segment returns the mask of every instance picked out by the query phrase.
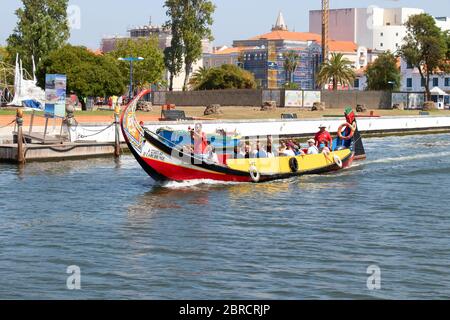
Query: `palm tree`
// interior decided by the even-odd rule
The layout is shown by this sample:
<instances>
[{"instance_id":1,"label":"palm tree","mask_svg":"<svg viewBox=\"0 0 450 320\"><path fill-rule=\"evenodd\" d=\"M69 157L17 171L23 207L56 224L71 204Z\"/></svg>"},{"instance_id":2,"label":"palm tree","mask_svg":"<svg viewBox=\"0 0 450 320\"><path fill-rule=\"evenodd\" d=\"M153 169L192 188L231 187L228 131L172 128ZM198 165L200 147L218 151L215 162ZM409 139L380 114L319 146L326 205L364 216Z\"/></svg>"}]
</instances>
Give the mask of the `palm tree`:
<instances>
[{"instance_id":1,"label":"palm tree","mask_svg":"<svg viewBox=\"0 0 450 320\"><path fill-rule=\"evenodd\" d=\"M292 83L293 81L293 75L300 61L300 57L299 54L292 50L284 54L284 69L286 77L286 82L288 83Z\"/></svg>"},{"instance_id":2,"label":"palm tree","mask_svg":"<svg viewBox=\"0 0 450 320\"><path fill-rule=\"evenodd\" d=\"M323 86L331 81L332 81L333 85L333 90L337 90L338 84L345 85L349 85L354 82L355 76L355 72L352 66L352 62L344 57L342 53L332 53L331 58L322 65L318 75L317 83Z\"/></svg>"},{"instance_id":3,"label":"palm tree","mask_svg":"<svg viewBox=\"0 0 450 320\"><path fill-rule=\"evenodd\" d=\"M205 79L209 71L209 69L205 67L200 67L192 76L189 81L189 85L191 89L196 90L198 89Z\"/></svg>"}]
</instances>

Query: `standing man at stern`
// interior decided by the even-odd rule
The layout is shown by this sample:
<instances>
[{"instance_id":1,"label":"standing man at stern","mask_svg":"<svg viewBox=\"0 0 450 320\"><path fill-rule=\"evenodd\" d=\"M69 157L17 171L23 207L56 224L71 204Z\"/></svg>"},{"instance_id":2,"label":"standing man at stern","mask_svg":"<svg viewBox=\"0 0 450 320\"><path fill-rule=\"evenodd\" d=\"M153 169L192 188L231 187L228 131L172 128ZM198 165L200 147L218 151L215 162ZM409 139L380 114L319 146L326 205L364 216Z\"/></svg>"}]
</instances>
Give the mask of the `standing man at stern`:
<instances>
[{"instance_id":1,"label":"standing man at stern","mask_svg":"<svg viewBox=\"0 0 450 320\"><path fill-rule=\"evenodd\" d=\"M320 131L316 133L315 138L315 144L317 148L321 151L324 147L328 147L331 151L333 145L332 140L332 138L330 134L326 129L327 127L323 124L322 123L319 127Z\"/></svg>"}]
</instances>

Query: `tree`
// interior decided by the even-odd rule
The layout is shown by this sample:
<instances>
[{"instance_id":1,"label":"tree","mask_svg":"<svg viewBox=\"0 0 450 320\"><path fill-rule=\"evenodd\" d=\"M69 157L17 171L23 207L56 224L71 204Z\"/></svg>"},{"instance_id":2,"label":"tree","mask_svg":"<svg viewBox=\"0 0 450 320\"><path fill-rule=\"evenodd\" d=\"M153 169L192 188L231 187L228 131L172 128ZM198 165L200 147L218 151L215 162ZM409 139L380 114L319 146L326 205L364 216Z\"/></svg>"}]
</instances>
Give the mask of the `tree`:
<instances>
[{"instance_id":1,"label":"tree","mask_svg":"<svg viewBox=\"0 0 450 320\"><path fill-rule=\"evenodd\" d=\"M379 56L373 63L369 64L366 71L367 83L367 90L399 90L401 83L401 74L399 69L397 66L397 59L395 55L388 51L379 55Z\"/></svg>"},{"instance_id":2,"label":"tree","mask_svg":"<svg viewBox=\"0 0 450 320\"><path fill-rule=\"evenodd\" d=\"M294 90L300 90L301 88L299 84L298 83L290 82L283 85L284 90L285 89Z\"/></svg>"},{"instance_id":3,"label":"tree","mask_svg":"<svg viewBox=\"0 0 450 320\"><path fill-rule=\"evenodd\" d=\"M445 33L444 35L446 39L447 52L446 53L446 61L447 59L446 63L448 67L449 62L448 62L450 59L450 30L446 32Z\"/></svg>"},{"instance_id":4,"label":"tree","mask_svg":"<svg viewBox=\"0 0 450 320\"><path fill-rule=\"evenodd\" d=\"M161 82L163 77L164 67L164 58L163 53L159 47L158 39L155 36L150 38L145 38L121 40L117 43L116 49L108 54L116 60L121 57L142 57L145 59L133 64L133 82L134 87L142 87ZM130 70L129 63L125 62L120 62L119 66L122 74L125 79L129 79L129 74Z\"/></svg>"},{"instance_id":5,"label":"tree","mask_svg":"<svg viewBox=\"0 0 450 320\"><path fill-rule=\"evenodd\" d=\"M208 74L209 70L208 68L204 67L200 67L192 76L190 79L189 84L190 88L194 88L194 89L200 86L205 80Z\"/></svg>"},{"instance_id":6,"label":"tree","mask_svg":"<svg viewBox=\"0 0 450 320\"><path fill-rule=\"evenodd\" d=\"M338 90L338 84L345 85L350 85L354 81L355 77L355 73L352 67L352 62L344 57L342 53L332 53L331 58L324 63L321 68L318 74L318 80L317 80L320 85L324 85L332 81L333 86L333 90Z\"/></svg>"},{"instance_id":7,"label":"tree","mask_svg":"<svg viewBox=\"0 0 450 320\"><path fill-rule=\"evenodd\" d=\"M67 10L68 0L22 0L24 6L16 10L16 14L18 18L17 26L7 40L8 48L10 59L15 60L16 53L20 54L25 69L31 70L32 64L32 56L37 64L42 59L44 59L51 51L63 47L70 36L67 17Z\"/></svg>"},{"instance_id":8,"label":"tree","mask_svg":"<svg viewBox=\"0 0 450 320\"><path fill-rule=\"evenodd\" d=\"M87 110L83 98L88 97L119 95L123 94L126 88L124 84L126 80L114 58L110 56L102 56L96 55L84 47L67 45L52 52L40 63L37 71L38 85L45 88L45 74L63 74L67 75L67 92L73 92L79 97L82 104L83 110Z\"/></svg>"},{"instance_id":9,"label":"tree","mask_svg":"<svg viewBox=\"0 0 450 320\"><path fill-rule=\"evenodd\" d=\"M418 69L423 82L425 82L425 88L428 101L431 97L430 88L429 84L431 75L438 71L439 67L445 67L445 63L447 51L446 37L437 26L433 17L425 13L411 16L406 23L407 30L407 34L404 40L404 44L399 51L401 56L408 63Z\"/></svg>"},{"instance_id":10,"label":"tree","mask_svg":"<svg viewBox=\"0 0 450 320\"><path fill-rule=\"evenodd\" d=\"M291 83L293 82L293 75L297 68L300 61L300 57L299 54L292 50L284 54L284 68L286 79L286 83L290 84Z\"/></svg>"},{"instance_id":11,"label":"tree","mask_svg":"<svg viewBox=\"0 0 450 320\"><path fill-rule=\"evenodd\" d=\"M206 90L229 89L252 89L256 88L256 83L253 74L238 67L234 65L222 65L221 67L213 68L209 69L204 79L198 86L193 89L198 90Z\"/></svg>"},{"instance_id":12,"label":"tree","mask_svg":"<svg viewBox=\"0 0 450 320\"><path fill-rule=\"evenodd\" d=\"M163 5L167 8L166 15L171 19L165 23L164 28L165 28L171 31L172 38L170 47L167 47L164 52L164 63L169 74L169 91L173 91L173 82L175 77L180 74L183 67L183 44L181 30L182 18L182 8L178 5L180 0L166 0L165 5Z\"/></svg>"},{"instance_id":13,"label":"tree","mask_svg":"<svg viewBox=\"0 0 450 320\"><path fill-rule=\"evenodd\" d=\"M3 61L8 61L8 54L6 48L2 47L0 47L0 62Z\"/></svg>"},{"instance_id":14,"label":"tree","mask_svg":"<svg viewBox=\"0 0 450 320\"><path fill-rule=\"evenodd\" d=\"M188 82L194 65L202 56L202 40L205 39L213 40L212 33L210 27L213 22L212 16L215 10L214 4L208 0L166 0L165 5L168 9L167 16L171 19L166 22L166 26L171 28L172 34L177 37L176 46L182 45L182 53L184 65L185 76L183 90L187 89ZM175 54L177 48L173 48Z\"/></svg>"}]
</instances>

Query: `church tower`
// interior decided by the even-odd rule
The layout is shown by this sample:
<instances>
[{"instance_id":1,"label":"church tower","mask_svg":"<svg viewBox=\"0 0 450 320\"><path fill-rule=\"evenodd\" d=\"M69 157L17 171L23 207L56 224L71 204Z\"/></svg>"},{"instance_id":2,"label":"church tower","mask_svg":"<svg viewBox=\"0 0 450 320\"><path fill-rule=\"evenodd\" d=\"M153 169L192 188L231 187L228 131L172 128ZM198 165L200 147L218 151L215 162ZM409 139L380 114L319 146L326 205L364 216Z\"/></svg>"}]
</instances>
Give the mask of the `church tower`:
<instances>
[{"instance_id":1,"label":"church tower","mask_svg":"<svg viewBox=\"0 0 450 320\"><path fill-rule=\"evenodd\" d=\"M285 22L282 12L280 10L275 26L273 26L272 31L288 31L288 28Z\"/></svg>"}]
</instances>

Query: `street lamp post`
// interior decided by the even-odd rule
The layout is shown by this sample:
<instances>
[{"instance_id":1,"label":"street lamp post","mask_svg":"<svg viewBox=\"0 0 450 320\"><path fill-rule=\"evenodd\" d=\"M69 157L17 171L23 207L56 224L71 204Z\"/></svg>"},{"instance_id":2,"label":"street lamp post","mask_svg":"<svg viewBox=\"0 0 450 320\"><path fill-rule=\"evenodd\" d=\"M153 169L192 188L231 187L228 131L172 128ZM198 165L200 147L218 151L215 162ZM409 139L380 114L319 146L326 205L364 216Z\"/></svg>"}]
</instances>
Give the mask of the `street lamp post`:
<instances>
[{"instance_id":1,"label":"street lamp post","mask_svg":"<svg viewBox=\"0 0 450 320\"><path fill-rule=\"evenodd\" d=\"M396 83L393 81L388 81L388 85L389 83L391 86L391 91L394 91L394 87Z\"/></svg>"},{"instance_id":2,"label":"street lamp post","mask_svg":"<svg viewBox=\"0 0 450 320\"><path fill-rule=\"evenodd\" d=\"M145 59L141 57L133 57L129 56L131 57L119 58L117 59L120 61L125 61L130 62L130 78L129 95L129 99L130 101L133 97L133 62L138 61L142 61Z\"/></svg>"}]
</instances>

